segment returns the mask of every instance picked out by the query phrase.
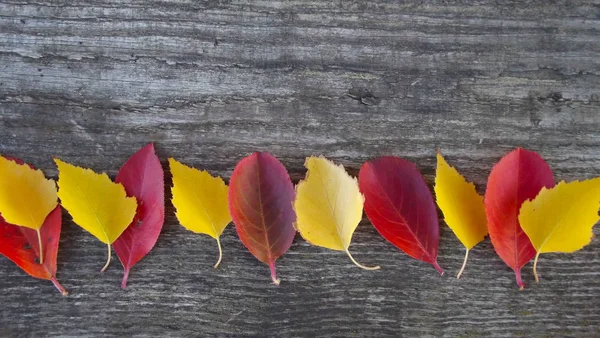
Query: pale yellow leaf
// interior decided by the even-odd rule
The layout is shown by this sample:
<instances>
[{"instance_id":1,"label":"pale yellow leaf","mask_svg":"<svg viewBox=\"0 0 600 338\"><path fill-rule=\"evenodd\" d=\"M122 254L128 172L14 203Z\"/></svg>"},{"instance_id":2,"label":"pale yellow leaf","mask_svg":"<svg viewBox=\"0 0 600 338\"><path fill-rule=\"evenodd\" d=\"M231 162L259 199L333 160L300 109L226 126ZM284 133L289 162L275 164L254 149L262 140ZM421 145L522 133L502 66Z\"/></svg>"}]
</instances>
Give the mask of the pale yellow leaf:
<instances>
[{"instance_id":1,"label":"pale yellow leaf","mask_svg":"<svg viewBox=\"0 0 600 338\"><path fill-rule=\"evenodd\" d=\"M36 230L40 229L49 213L57 207L57 195L55 180L46 179L41 170L36 170L25 164L19 164L13 161L0 156L0 213L5 220L9 223L29 228Z\"/></svg>"},{"instance_id":2,"label":"pale yellow leaf","mask_svg":"<svg viewBox=\"0 0 600 338\"><path fill-rule=\"evenodd\" d=\"M535 198L524 202L520 208L519 217L520 225L531 241L537 253L534 265L534 271L537 279L536 265L540 253L557 252L571 253L578 250L589 244L593 236L592 228L600 219L598 212L600 208L600 177L592 179L567 183L562 181L553 188L549 189L543 188Z\"/></svg>"},{"instance_id":3,"label":"pale yellow leaf","mask_svg":"<svg viewBox=\"0 0 600 338\"><path fill-rule=\"evenodd\" d=\"M485 208L482 196L478 194L474 185L466 181L455 168L450 166L439 152L437 155L437 166L435 182L435 190L437 203L443 213L446 224L450 227L461 242L468 250L472 249L475 245L482 241L488 233L487 226Z\"/></svg>"},{"instance_id":4,"label":"pale yellow leaf","mask_svg":"<svg viewBox=\"0 0 600 338\"><path fill-rule=\"evenodd\" d=\"M297 185L296 189L297 193L294 206L297 216L296 226L302 237L312 244L330 249L344 251L350 255L348 250L354 232L362 218L364 199L360 192L357 179L349 176L342 165L336 165L322 156L320 157L310 157L306 159L305 166L308 170L306 178ZM361 266L350 256L354 263Z\"/></svg>"},{"instance_id":5,"label":"pale yellow leaf","mask_svg":"<svg viewBox=\"0 0 600 338\"><path fill-rule=\"evenodd\" d=\"M105 244L112 244L130 224L136 212L137 204L135 197L127 197L124 187L120 184L112 182L105 173L98 174L89 169L80 168L59 160L54 159L59 171L58 194L62 205L69 213L76 224L89 232Z\"/></svg>"}]
</instances>

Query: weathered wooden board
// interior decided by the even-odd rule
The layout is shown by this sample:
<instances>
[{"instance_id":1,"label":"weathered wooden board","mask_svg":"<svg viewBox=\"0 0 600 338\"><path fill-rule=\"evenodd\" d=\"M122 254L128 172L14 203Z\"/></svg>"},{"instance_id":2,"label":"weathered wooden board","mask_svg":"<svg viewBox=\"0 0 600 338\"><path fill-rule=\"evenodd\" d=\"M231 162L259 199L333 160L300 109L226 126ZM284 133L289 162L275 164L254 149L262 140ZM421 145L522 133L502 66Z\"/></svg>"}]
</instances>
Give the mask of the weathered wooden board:
<instances>
[{"instance_id":1,"label":"weathered wooden board","mask_svg":"<svg viewBox=\"0 0 600 338\"><path fill-rule=\"evenodd\" d=\"M482 190L491 166L510 149L519 145L542 153L560 180L600 176L600 1L428 1L94 0L0 0L0 153L18 156L56 177L51 155L114 175L122 163L141 146L153 140L164 163L169 156L228 178L238 159L255 150L268 150L280 158L296 181L302 177L304 156L319 153L346 165L353 175L366 159L385 154L400 155L416 162L431 183L437 147ZM473 251L465 275L459 282L453 277L462 263L463 249L442 222L439 262L448 272L440 277L432 267L410 259L383 240L366 220L355 235L352 254L364 264L383 266L380 272L359 271L344 254L311 247L299 238L279 263L280 288L270 284L268 268L254 259L241 245L232 227L226 230L223 240L225 255L219 270L211 269L218 255L213 239L188 233L179 226L169 204L166 228L154 251L133 269L127 290L120 290L121 269L117 260L105 274L100 273L106 248L66 218L59 256L59 278L71 294L64 299L49 283L28 277L5 258L0 260L0 336L335 336L590 337L600 335L600 241L573 255L546 255L540 260L541 283L535 286L529 265L523 272L529 288L520 293L511 272L495 254L488 240Z\"/></svg>"}]
</instances>

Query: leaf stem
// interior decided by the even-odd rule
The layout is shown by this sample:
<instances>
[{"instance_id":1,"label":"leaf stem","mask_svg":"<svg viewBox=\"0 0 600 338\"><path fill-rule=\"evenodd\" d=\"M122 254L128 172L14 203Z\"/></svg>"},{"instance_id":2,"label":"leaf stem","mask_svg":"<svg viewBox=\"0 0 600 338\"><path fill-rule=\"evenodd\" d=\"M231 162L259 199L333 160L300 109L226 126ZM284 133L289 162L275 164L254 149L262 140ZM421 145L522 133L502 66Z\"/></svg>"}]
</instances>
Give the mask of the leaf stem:
<instances>
[{"instance_id":1,"label":"leaf stem","mask_svg":"<svg viewBox=\"0 0 600 338\"><path fill-rule=\"evenodd\" d=\"M460 270L457 275L457 279L461 279L460 278L465 269L468 258L469 253L469 249L467 249L466 252L463 264Z\"/></svg>"},{"instance_id":2,"label":"leaf stem","mask_svg":"<svg viewBox=\"0 0 600 338\"><path fill-rule=\"evenodd\" d=\"M359 267L365 270L376 270L380 269L380 266L369 267L367 266L362 265L356 261L350 253L348 249L346 249L346 252L349 257L354 264Z\"/></svg>"},{"instance_id":3,"label":"leaf stem","mask_svg":"<svg viewBox=\"0 0 600 338\"><path fill-rule=\"evenodd\" d=\"M536 283L539 283L539 277L537 273L537 264L539 256L541 252L538 251L536 254L534 261L533 270L534 275Z\"/></svg>"},{"instance_id":4,"label":"leaf stem","mask_svg":"<svg viewBox=\"0 0 600 338\"><path fill-rule=\"evenodd\" d=\"M129 267L128 269L127 267L124 272L124 275L121 286L122 289L125 289L127 284L128 278L130 271Z\"/></svg>"},{"instance_id":5,"label":"leaf stem","mask_svg":"<svg viewBox=\"0 0 600 338\"><path fill-rule=\"evenodd\" d=\"M515 275L517 283L521 292L522 291L525 289L525 284L522 280L521 276L521 272L519 268L518 270L515 270Z\"/></svg>"},{"instance_id":6,"label":"leaf stem","mask_svg":"<svg viewBox=\"0 0 600 338\"><path fill-rule=\"evenodd\" d=\"M108 267L111 261L111 244L109 243L107 244L108 252L108 256L106 264L104 266L101 270L101 272L104 272Z\"/></svg>"},{"instance_id":7,"label":"leaf stem","mask_svg":"<svg viewBox=\"0 0 600 338\"><path fill-rule=\"evenodd\" d=\"M271 276L273 283L274 284L278 286L280 285L280 279L277 278L276 273L275 262L271 260L269 263L270 270L271 272Z\"/></svg>"},{"instance_id":8,"label":"leaf stem","mask_svg":"<svg viewBox=\"0 0 600 338\"><path fill-rule=\"evenodd\" d=\"M37 233L39 249L39 264L43 264L44 262L43 246L42 245L41 233L40 229L37 229L36 231Z\"/></svg>"},{"instance_id":9,"label":"leaf stem","mask_svg":"<svg viewBox=\"0 0 600 338\"><path fill-rule=\"evenodd\" d=\"M50 279L56 288L60 291L63 296L67 296L68 294L68 293L64 287L57 281L55 277L53 277Z\"/></svg>"},{"instance_id":10,"label":"leaf stem","mask_svg":"<svg viewBox=\"0 0 600 338\"><path fill-rule=\"evenodd\" d=\"M219 257L217 262L214 266L215 269L219 266L222 260L222 247L220 242L220 238L218 236L216 239L219 252Z\"/></svg>"},{"instance_id":11,"label":"leaf stem","mask_svg":"<svg viewBox=\"0 0 600 338\"><path fill-rule=\"evenodd\" d=\"M444 272L440 265L438 264L437 259L436 257L436 260L432 263L431 263L441 276L445 275L444 274Z\"/></svg>"}]
</instances>

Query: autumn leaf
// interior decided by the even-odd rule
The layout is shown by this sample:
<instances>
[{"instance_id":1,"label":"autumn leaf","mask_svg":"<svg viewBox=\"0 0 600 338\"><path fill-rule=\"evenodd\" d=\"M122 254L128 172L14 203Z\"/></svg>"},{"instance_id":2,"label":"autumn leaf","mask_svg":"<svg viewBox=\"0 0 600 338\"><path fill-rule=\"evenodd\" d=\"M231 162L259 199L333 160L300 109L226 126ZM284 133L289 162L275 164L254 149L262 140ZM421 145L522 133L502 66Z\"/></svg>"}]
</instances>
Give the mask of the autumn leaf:
<instances>
[{"instance_id":1,"label":"autumn leaf","mask_svg":"<svg viewBox=\"0 0 600 338\"><path fill-rule=\"evenodd\" d=\"M437 153L437 166L435 182L435 191L437 203L443 214L446 223L465 247L466 252L463 264L457 276L459 279L463 272L467 262L469 251L477 244L482 241L488 233L484 202L482 196L478 194L474 184L466 181L454 167L448 165L441 153Z\"/></svg>"},{"instance_id":2,"label":"autumn leaf","mask_svg":"<svg viewBox=\"0 0 600 338\"><path fill-rule=\"evenodd\" d=\"M536 282L540 282L537 272L537 262L540 254L552 252L570 253L580 250L589 243L593 237L592 227L600 220L598 213L600 206L600 177L592 179L567 183L563 181L551 189L543 188L534 199L525 201L520 208L519 221L523 230L527 235L536 251L533 270Z\"/></svg>"},{"instance_id":3,"label":"autumn leaf","mask_svg":"<svg viewBox=\"0 0 600 338\"><path fill-rule=\"evenodd\" d=\"M27 273L33 277L41 279L50 280L64 297L68 294L64 287L57 281L56 277L57 267L56 268L58 248L61 230L62 212L61 207L57 205L49 214L40 228L40 236L43 247L45 259L43 263L37 260L40 256L37 231L29 228L14 225L7 222L0 216L0 253L5 256Z\"/></svg>"},{"instance_id":4,"label":"autumn leaf","mask_svg":"<svg viewBox=\"0 0 600 338\"><path fill-rule=\"evenodd\" d=\"M231 218L228 208L228 187L220 177L213 177L208 172L195 169L187 166L179 162L172 158L169 158L170 169L173 177L172 198L172 202L176 209L176 215L182 226L191 231L198 233L207 234L216 240L219 252L219 258L214 268L218 267L222 259L222 250L220 241L220 237L226 226L231 222Z\"/></svg>"},{"instance_id":5,"label":"autumn leaf","mask_svg":"<svg viewBox=\"0 0 600 338\"><path fill-rule=\"evenodd\" d=\"M55 158L54 160L59 170L58 193L62 205L72 217L75 223L92 234L108 246L108 256L107 261L101 271L105 271L111 261L111 244L119 237L132 221L136 213L137 203L135 197L127 197L124 187L120 184L112 182L105 173L98 174L89 169L81 168L67 163Z\"/></svg>"},{"instance_id":6,"label":"autumn leaf","mask_svg":"<svg viewBox=\"0 0 600 338\"><path fill-rule=\"evenodd\" d=\"M238 234L241 241L256 258L270 267L273 284L279 285L280 281L276 275L275 261L287 251L291 245L296 232L293 225L296 219L292 205L295 195L294 189L286 169L272 154L261 152L256 152L242 159L236 166L231 177L228 198L229 209Z\"/></svg>"},{"instance_id":7,"label":"autumn leaf","mask_svg":"<svg viewBox=\"0 0 600 338\"><path fill-rule=\"evenodd\" d=\"M46 179L42 171L33 168L27 164L0 156L0 214L8 223L24 227L35 230L37 237L38 252L40 252L40 263L44 263L44 254L45 250L42 247L42 239L40 230L47 216L58 205L56 186L54 180Z\"/></svg>"},{"instance_id":8,"label":"autumn leaf","mask_svg":"<svg viewBox=\"0 0 600 338\"><path fill-rule=\"evenodd\" d=\"M487 187L484 199L488 224L488 229L491 241L497 253L507 265L514 270L518 286L523 289L525 285L521 278L521 268L534 257L536 252L529 239L523 231L519 222L518 216L522 203L528 199L533 199L543 187L550 188L555 185L553 174L547 163L537 153L518 148L505 155L493 168L488 179Z\"/></svg>"},{"instance_id":9,"label":"autumn leaf","mask_svg":"<svg viewBox=\"0 0 600 338\"><path fill-rule=\"evenodd\" d=\"M357 180L348 175L343 166L335 164L323 157L308 157L305 162L305 166L308 170L305 179L296 186L297 195L294 205L297 216L296 227L304 239L314 245L345 252L354 264L366 270L372 270L379 269L379 266L373 267L367 267L360 264L353 258L349 251L349 247L355 230L362 218L364 198L359 191Z\"/></svg>"},{"instance_id":10,"label":"autumn leaf","mask_svg":"<svg viewBox=\"0 0 600 338\"><path fill-rule=\"evenodd\" d=\"M148 144L128 159L119 172L114 181L123 185L128 196L137 198L138 204L135 217L126 229L112 245L125 270L121 288L125 288L131 268L153 248L159 236L164 223L165 212L164 191L164 173L159 160L155 153L153 144Z\"/></svg>"},{"instance_id":11,"label":"autumn leaf","mask_svg":"<svg viewBox=\"0 0 600 338\"><path fill-rule=\"evenodd\" d=\"M437 256L439 236L439 222L436 208L430 191L420 172L414 164L398 157L387 156L369 160L363 164L359 173L359 181L360 189L365 197L365 212L374 226L383 237L413 258L432 264L440 274L444 272L437 262Z\"/></svg>"},{"instance_id":12,"label":"autumn leaf","mask_svg":"<svg viewBox=\"0 0 600 338\"><path fill-rule=\"evenodd\" d=\"M20 201L6 201L6 196L2 196L2 207L9 205L18 210L24 208L23 213L32 216L25 221L31 221L42 214L44 208L54 203L54 208L45 216L39 229L11 224L0 216L0 253L4 255L27 273L33 277L52 281L56 288L66 297L67 292L61 284L56 280L56 264L62 217L62 210L57 204L56 186L53 180L46 180L41 172L17 159L7 158L0 158L0 165L3 177L10 177L11 182L0 181L1 190L3 195L9 191L25 198L30 198L29 204L25 205ZM19 190L10 191L4 190L11 186ZM13 215L18 219L21 215ZM17 210L12 210L14 214Z\"/></svg>"}]
</instances>

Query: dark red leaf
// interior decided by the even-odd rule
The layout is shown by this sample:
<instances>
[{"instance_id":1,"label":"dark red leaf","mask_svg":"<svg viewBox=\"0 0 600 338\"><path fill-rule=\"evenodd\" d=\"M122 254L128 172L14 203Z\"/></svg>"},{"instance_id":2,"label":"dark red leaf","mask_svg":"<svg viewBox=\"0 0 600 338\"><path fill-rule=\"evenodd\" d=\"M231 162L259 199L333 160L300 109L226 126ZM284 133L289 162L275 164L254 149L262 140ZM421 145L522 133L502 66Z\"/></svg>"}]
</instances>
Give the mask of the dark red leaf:
<instances>
[{"instance_id":1,"label":"dark red leaf","mask_svg":"<svg viewBox=\"0 0 600 338\"><path fill-rule=\"evenodd\" d=\"M273 282L279 284L276 274L275 261L290 248L296 232L293 223L297 220L292 205L295 195L294 188L286 169L275 157L268 153L257 152L242 159L236 166L230 179L229 196L229 209L238 234L242 242L255 257L262 262L269 265Z\"/></svg>"},{"instance_id":2,"label":"dark red leaf","mask_svg":"<svg viewBox=\"0 0 600 338\"><path fill-rule=\"evenodd\" d=\"M488 179L484 203L485 202L489 233L491 241L497 253L504 261L510 267L515 271L517 283L521 289L525 286L521 278L520 269L535 256L536 252L529 239L521 228L518 218L520 207L525 200L535 198L543 186L551 189L555 184L553 174L550 168L540 155L534 152L518 148L503 157L493 168Z\"/></svg>"},{"instance_id":3,"label":"dark red leaf","mask_svg":"<svg viewBox=\"0 0 600 338\"><path fill-rule=\"evenodd\" d=\"M370 160L363 164L359 173L359 187L365 198L364 209L369 219L383 237L413 258L430 263L443 275L443 271L437 262L437 255L439 236L439 222L436 208L431 192L419 171L413 163L397 157L389 156Z\"/></svg>"},{"instance_id":4,"label":"dark red leaf","mask_svg":"<svg viewBox=\"0 0 600 338\"><path fill-rule=\"evenodd\" d=\"M46 218L40 230L45 259L43 264L39 264L39 249L37 233L35 230L10 224L0 217L0 252L26 272L33 277L52 281L55 286L63 295L67 295L67 291L62 287L56 279L56 262L61 229L62 212L59 204Z\"/></svg>"},{"instance_id":5,"label":"dark red leaf","mask_svg":"<svg viewBox=\"0 0 600 338\"><path fill-rule=\"evenodd\" d=\"M158 238L164 223L165 208L164 195L164 173L159 160L155 154L153 144L148 144L128 159L119 172L115 181L123 184L128 196L134 196L138 201L138 206L136 214L131 224L113 244L114 249L124 268L125 272L122 283L122 288L125 288L131 268L153 248Z\"/></svg>"}]
</instances>

